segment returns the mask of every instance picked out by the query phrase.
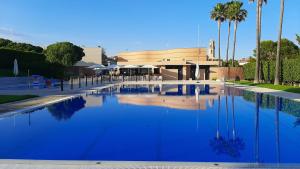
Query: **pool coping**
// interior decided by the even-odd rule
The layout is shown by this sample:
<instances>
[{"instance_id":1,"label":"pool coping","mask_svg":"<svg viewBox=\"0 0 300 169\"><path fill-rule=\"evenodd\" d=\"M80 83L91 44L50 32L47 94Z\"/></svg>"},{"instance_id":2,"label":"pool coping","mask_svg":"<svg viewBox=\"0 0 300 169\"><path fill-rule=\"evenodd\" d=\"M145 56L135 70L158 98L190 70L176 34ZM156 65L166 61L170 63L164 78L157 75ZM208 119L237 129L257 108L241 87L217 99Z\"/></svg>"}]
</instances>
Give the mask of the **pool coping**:
<instances>
[{"instance_id":1,"label":"pool coping","mask_svg":"<svg viewBox=\"0 0 300 169\"><path fill-rule=\"evenodd\" d=\"M133 168L148 167L166 167L170 168L175 167L183 167L187 169L191 167L220 168L300 168L300 164L294 163L284 163L280 164L272 163L246 163L224 162L181 162L147 161L91 161L69 160L26 160L4 159L6 160L0 159L0 169L2 165L12 166L19 165L20 167L28 165L30 166L35 165L41 165L49 167L53 167L68 168L77 166L86 167L84 168L91 167L107 167L130 168L135 169Z\"/></svg>"}]
</instances>

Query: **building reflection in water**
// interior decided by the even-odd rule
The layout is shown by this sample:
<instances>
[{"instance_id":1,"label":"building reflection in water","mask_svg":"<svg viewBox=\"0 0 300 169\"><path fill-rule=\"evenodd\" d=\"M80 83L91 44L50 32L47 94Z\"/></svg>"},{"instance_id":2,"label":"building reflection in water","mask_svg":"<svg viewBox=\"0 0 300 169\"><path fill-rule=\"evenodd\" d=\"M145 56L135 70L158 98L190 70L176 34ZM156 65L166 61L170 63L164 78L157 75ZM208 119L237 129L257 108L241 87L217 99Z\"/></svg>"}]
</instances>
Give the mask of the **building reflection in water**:
<instances>
[{"instance_id":1,"label":"building reflection in water","mask_svg":"<svg viewBox=\"0 0 300 169\"><path fill-rule=\"evenodd\" d=\"M148 86L139 87L131 86L122 86L119 90L119 94L117 93L118 102L122 104L126 104L146 106L156 106L188 110L206 110L206 103L208 100L208 104L211 108L213 105L213 100L217 97L216 93L220 87L219 86L211 87L208 85L164 85L158 86L150 85Z\"/></svg>"},{"instance_id":2,"label":"building reflection in water","mask_svg":"<svg viewBox=\"0 0 300 169\"><path fill-rule=\"evenodd\" d=\"M76 112L85 107L86 102L83 97L77 97L72 99L71 99L58 103L56 103L50 106L48 106L48 110L51 114L56 119L59 121L65 120L69 120L75 113Z\"/></svg>"}]
</instances>

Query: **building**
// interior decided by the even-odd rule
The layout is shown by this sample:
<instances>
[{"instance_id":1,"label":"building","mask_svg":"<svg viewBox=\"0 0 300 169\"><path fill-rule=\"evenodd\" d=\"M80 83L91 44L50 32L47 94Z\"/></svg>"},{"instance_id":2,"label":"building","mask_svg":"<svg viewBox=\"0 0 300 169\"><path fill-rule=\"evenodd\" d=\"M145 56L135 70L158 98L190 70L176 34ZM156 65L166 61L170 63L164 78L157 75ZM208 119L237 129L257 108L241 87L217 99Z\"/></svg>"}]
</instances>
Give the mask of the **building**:
<instances>
[{"instance_id":1,"label":"building","mask_svg":"<svg viewBox=\"0 0 300 169\"><path fill-rule=\"evenodd\" d=\"M214 56L214 43L215 42L211 41L209 49L209 53L206 48L187 48L164 50L151 51L129 52L123 52L118 54L117 60L117 64L122 67L138 66L141 67L145 65L151 65L157 67L154 72L162 77L163 80L186 80L195 79L196 64L199 64L200 70L200 80L207 79L205 80L212 79L211 73L213 73L212 67L218 66L218 62Z\"/></svg>"},{"instance_id":2,"label":"building","mask_svg":"<svg viewBox=\"0 0 300 169\"><path fill-rule=\"evenodd\" d=\"M88 67L90 67L102 65L102 59L103 49L101 48L95 47L93 48L83 48L84 50L85 55L86 56L82 57L82 60L77 62L75 65L69 68L68 69L69 74L76 76L81 75L79 76L88 75L95 75L95 71L92 69Z\"/></svg>"},{"instance_id":3,"label":"building","mask_svg":"<svg viewBox=\"0 0 300 169\"><path fill-rule=\"evenodd\" d=\"M93 47L95 48L83 48L84 50L85 55L82 59L82 60L76 63L75 66L83 67L87 67L95 65L101 65L102 63L102 50L104 49L97 47Z\"/></svg>"},{"instance_id":4,"label":"building","mask_svg":"<svg viewBox=\"0 0 300 169\"><path fill-rule=\"evenodd\" d=\"M251 58L242 58L238 60L239 65L242 66L248 63L249 63L250 59Z\"/></svg>"}]
</instances>

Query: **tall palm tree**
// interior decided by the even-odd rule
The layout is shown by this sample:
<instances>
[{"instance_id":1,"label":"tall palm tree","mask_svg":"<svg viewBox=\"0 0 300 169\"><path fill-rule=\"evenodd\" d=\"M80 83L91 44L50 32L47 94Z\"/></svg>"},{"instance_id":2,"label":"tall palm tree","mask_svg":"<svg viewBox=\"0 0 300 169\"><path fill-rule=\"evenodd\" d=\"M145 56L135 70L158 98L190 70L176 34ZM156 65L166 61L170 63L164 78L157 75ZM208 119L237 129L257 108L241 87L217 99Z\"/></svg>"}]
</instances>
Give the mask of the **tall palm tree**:
<instances>
[{"instance_id":1,"label":"tall palm tree","mask_svg":"<svg viewBox=\"0 0 300 169\"><path fill-rule=\"evenodd\" d=\"M231 24L234 18L234 12L233 7L232 5L234 1L229 1L231 2L227 2L225 5L225 19L228 20L228 33L227 42L226 57L226 66L228 66L228 62L229 50L230 38L231 28Z\"/></svg>"},{"instance_id":2,"label":"tall palm tree","mask_svg":"<svg viewBox=\"0 0 300 169\"><path fill-rule=\"evenodd\" d=\"M282 28L283 23L284 7L284 0L281 0L281 7L280 22L278 38L277 49L276 61L276 65L275 76L274 85L279 85L280 83L280 69L281 61L280 52L281 44Z\"/></svg>"},{"instance_id":3,"label":"tall palm tree","mask_svg":"<svg viewBox=\"0 0 300 169\"><path fill-rule=\"evenodd\" d=\"M262 11L262 7L263 3L267 3L267 0L256 0L257 1L256 16L256 69L255 74L254 83L260 83L261 79L261 65L260 52L260 48L261 30L261 23ZM249 0L250 2L254 2L255 0Z\"/></svg>"},{"instance_id":4,"label":"tall palm tree","mask_svg":"<svg viewBox=\"0 0 300 169\"><path fill-rule=\"evenodd\" d=\"M213 9L211 12L211 16L210 16L212 20L214 20L218 22L218 50L219 68L221 65L221 54L220 41L220 37L221 31L220 33L221 27L221 23L224 22L225 18L225 5L221 3L218 3Z\"/></svg>"},{"instance_id":5,"label":"tall palm tree","mask_svg":"<svg viewBox=\"0 0 300 169\"><path fill-rule=\"evenodd\" d=\"M234 10L234 15L233 20L235 24L234 27L234 42L232 56L232 67L234 67L235 54L236 48L236 40L237 30L238 24L246 19L248 13L247 10L243 9L242 10L243 2L237 1L233 1L231 7L232 5L233 12Z\"/></svg>"}]
</instances>

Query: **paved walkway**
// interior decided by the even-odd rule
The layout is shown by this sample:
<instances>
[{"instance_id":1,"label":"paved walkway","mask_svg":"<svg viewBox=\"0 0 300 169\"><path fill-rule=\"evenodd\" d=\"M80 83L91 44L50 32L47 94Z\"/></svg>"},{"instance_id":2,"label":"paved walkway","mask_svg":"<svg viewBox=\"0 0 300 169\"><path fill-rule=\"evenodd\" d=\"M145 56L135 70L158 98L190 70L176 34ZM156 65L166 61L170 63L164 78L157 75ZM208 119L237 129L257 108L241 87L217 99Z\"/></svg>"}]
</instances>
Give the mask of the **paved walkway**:
<instances>
[{"instance_id":1,"label":"paved walkway","mask_svg":"<svg viewBox=\"0 0 300 169\"><path fill-rule=\"evenodd\" d=\"M230 85L240 89L246 90L258 93L262 93L275 96L284 98L292 100L299 102L300 102L300 94L298 93L294 93L283 91L271 89L259 87L254 86L250 86L237 84L227 83L227 85Z\"/></svg>"}]
</instances>

